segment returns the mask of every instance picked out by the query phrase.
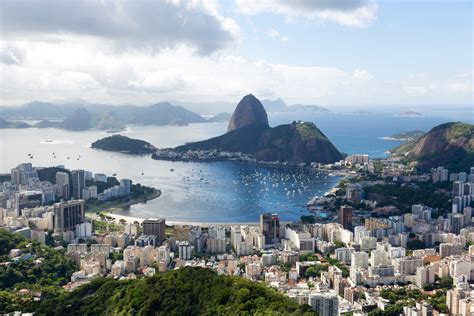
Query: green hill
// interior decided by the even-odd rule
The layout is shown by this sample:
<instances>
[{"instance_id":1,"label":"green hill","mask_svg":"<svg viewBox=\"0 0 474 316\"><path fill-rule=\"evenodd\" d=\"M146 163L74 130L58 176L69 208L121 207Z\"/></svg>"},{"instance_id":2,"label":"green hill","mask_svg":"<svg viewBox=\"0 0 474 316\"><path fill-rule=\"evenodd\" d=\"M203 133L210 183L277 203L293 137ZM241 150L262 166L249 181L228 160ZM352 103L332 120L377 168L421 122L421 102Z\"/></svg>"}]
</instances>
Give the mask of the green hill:
<instances>
[{"instance_id":1,"label":"green hill","mask_svg":"<svg viewBox=\"0 0 474 316\"><path fill-rule=\"evenodd\" d=\"M153 153L156 149L154 146L147 142L142 140L129 138L125 136L119 135L113 135L108 137L98 140L91 144L92 148L111 151L120 152L130 154L135 154L140 155Z\"/></svg>"},{"instance_id":2,"label":"green hill","mask_svg":"<svg viewBox=\"0 0 474 316\"><path fill-rule=\"evenodd\" d=\"M308 305L302 306L288 298L262 284L254 283L239 277L220 276L210 269L188 267L159 274L152 277L128 281L120 281L111 279L99 278L73 292L57 297L42 301L35 309L35 313L47 315L258 315L315 315Z\"/></svg>"},{"instance_id":3,"label":"green hill","mask_svg":"<svg viewBox=\"0 0 474 316\"><path fill-rule=\"evenodd\" d=\"M451 122L436 126L420 138L414 140L414 141L403 144L392 150L392 155L401 157L407 162L415 166L417 170L424 171L434 167L443 166L451 171L465 171L474 165L474 125L458 122Z\"/></svg>"}]
</instances>

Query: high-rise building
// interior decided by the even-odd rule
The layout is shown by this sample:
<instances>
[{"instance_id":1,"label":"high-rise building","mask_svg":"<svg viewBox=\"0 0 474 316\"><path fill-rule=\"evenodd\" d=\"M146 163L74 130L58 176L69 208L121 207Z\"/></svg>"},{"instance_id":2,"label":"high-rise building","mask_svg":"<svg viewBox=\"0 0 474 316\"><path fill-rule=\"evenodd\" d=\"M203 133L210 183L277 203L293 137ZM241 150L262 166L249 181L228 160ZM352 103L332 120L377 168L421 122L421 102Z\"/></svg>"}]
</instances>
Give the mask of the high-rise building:
<instances>
[{"instance_id":1,"label":"high-rise building","mask_svg":"<svg viewBox=\"0 0 474 316\"><path fill-rule=\"evenodd\" d=\"M166 238L166 226L165 219L161 218L162 219L157 219L149 218L151 219L147 219L142 222L143 230L143 234L146 235L152 236L156 236L156 242L157 244L161 244Z\"/></svg>"},{"instance_id":2,"label":"high-rise building","mask_svg":"<svg viewBox=\"0 0 474 316\"><path fill-rule=\"evenodd\" d=\"M82 192L85 187L85 171L83 170L73 170L72 172L73 184L72 182L73 190L73 197L76 199L81 199L82 197L83 192Z\"/></svg>"},{"instance_id":3,"label":"high-rise building","mask_svg":"<svg viewBox=\"0 0 474 316\"><path fill-rule=\"evenodd\" d=\"M260 228L262 233L265 237L265 244L278 244L280 240L280 225L279 218L278 214L272 213L261 213L260 216Z\"/></svg>"},{"instance_id":4,"label":"high-rise building","mask_svg":"<svg viewBox=\"0 0 474 316\"><path fill-rule=\"evenodd\" d=\"M70 191L69 174L65 172L57 172L56 175L56 194L65 199L69 199L70 195Z\"/></svg>"},{"instance_id":5,"label":"high-rise building","mask_svg":"<svg viewBox=\"0 0 474 316\"><path fill-rule=\"evenodd\" d=\"M453 195L456 196L463 196L464 190L464 183L461 181L454 181L453 184Z\"/></svg>"},{"instance_id":6,"label":"high-rise building","mask_svg":"<svg viewBox=\"0 0 474 316\"><path fill-rule=\"evenodd\" d=\"M120 187L122 187L124 191L125 195L130 195L131 191L131 187L132 181L129 179L121 179L120 182Z\"/></svg>"},{"instance_id":7,"label":"high-rise building","mask_svg":"<svg viewBox=\"0 0 474 316\"><path fill-rule=\"evenodd\" d=\"M459 255L462 253L463 249L463 248L462 244L458 243L441 243L439 246L439 253L441 258L443 258L454 255Z\"/></svg>"},{"instance_id":8,"label":"high-rise building","mask_svg":"<svg viewBox=\"0 0 474 316\"><path fill-rule=\"evenodd\" d=\"M77 224L83 223L85 219L84 206L84 200L72 200L70 201L62 202L54 204L55 228L55 232L61 233L67 231L75 230Z\"/></svg>"},{"instance_id":9,"label":"high-rise building","mask_svg":"<svg viewBox=\"0 0 474 316\"><path fill-rule=\"evenodd\" d=\"M178 243L178 255L180 259L186 260L190 260L193 250L194 247L187 241L182 241Z\"/></svg>"},{"instance_id":10,"label":"high-rise building","mask_svg":"<svg viewBox=\"0 0 474 316\"><path fill-rule=\"evenodd\" d=\"M450 226L450 232L455 234L459 234L461 229L464 227L464 215L459 213L455 214L449 214Z\"/></svg>"},{"instance_id":11,"label":"high-rise building","mask_svg":"<svg viewBox=\"0 0 474 316\"><path fill-rule=\"evenodd\" d=\"M44 200L43 197L43 193L40 191L20 191L22 192L17 192L15 195L15 207L17 217L22 215L22 210L26 208L33 208L42 205Z\"/></svg>"},{"instance_id":12,"label":"high-rise building","mask_svg":"<svg viewBox=\"0 0 474 316\"><path fill-rule=\"evenodd\" d=\"M429 266L422 266L417 268L416 277L416 284L419 288L423 288L425 285L434 283L435 277L435 270L433 266L427 265Z\"/></svg>"},{"instance_id":13,"label":"high-rise building","mask_svg":"<svg viewBox=\"0 0 474 316\"><path fill-rule=\"evenodd\" d=\"M231 243L235 250L237 250L237 246L241 243L242 239L241 229L240 226L232 226L231 229Z\"/></svg>"},{"instance_id":14,"label":"high-rise building","mask_svg":"<svg viewBox=\"0 0 474 316\"><path fill-rule=\"evenodd\" d=\"M342 206L340 207L339 216L339 222L343 227L345 229L351 230L352 226L352 207L348 206Z\"/></svg>"},{"instance_id":15,"label":"high-rise building","mask_svg":"<svg viewBox=\"0 0 474 316\"><path fill-rule=\"evenodd\" d=\"M351 256L351 267L360 268L367 268L368 266L368 256L367 252L363 251L359 251L361 252L353 252Z\"/></svg>"},{"instance_id":16,"label":"high-rise building","mask_svg":"<svg viewBox=\"0 0 474 316\"><path fill-rule=\"evenodd\" d=\"M316 311L319 316L335 316L339 315L339 304L338 295L334 293L324 292L318 293L313 293L309 295L309 305Z\"/></svg>"}]
</instances>

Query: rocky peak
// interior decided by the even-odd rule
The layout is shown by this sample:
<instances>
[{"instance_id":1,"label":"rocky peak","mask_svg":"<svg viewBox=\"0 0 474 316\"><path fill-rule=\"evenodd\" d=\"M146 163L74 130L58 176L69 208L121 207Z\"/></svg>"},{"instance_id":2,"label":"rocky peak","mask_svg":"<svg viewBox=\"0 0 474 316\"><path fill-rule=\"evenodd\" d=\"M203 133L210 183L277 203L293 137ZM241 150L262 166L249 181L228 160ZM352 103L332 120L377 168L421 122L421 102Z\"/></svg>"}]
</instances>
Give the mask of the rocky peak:
<instances>
[{"instance_id":1,"label":"rocky peak","mask_svg":"<svg viewBox=\"0 0 474 316\"><path fill-rule=\"evenodd\" d=\"M262 104L256 97L251 94L244 97L239 103L236 108L230 120L228 127L228 132L244 127L252 125L258 125L267 128L269 127L268 119L267 114Z\"/></svg>"}]
</instances>

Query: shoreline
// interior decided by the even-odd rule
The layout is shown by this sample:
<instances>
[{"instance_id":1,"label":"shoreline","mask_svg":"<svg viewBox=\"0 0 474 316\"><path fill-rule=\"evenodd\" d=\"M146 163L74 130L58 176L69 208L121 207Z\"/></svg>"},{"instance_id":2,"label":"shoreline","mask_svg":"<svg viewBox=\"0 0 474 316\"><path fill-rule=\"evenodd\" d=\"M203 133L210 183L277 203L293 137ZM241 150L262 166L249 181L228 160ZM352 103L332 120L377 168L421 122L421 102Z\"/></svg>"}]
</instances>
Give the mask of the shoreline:
<instances>
[{"instance_id":1,"label":"shoreline","mask_svg":"<svg viewBox=\"0 0 474 316\"><path fill-rule=\"evenodd\" d=\"M104 206L95 206L92 208L85 211L86 214L89 213L103 212L112 214L114 210L121 210L133 205L146 202L160 197L162 193L160 189L157 189L153 188L153 193L144 197L140 198L130 199L132 200L117 203L111 202L113 201L107 202L105 202ZM111 205L107 206L107 203L111 203Z\"/></svg>"},{"instance_id":2,"label":"shoreline","mask_svg":"<svg viewBox=\"0 0 474 316\"><path fill-rule=\"evenodd\" d=\"M162 161L181 162L208 163L217 162L230 162L247 165L266 167L274 168L291 169L313 169L312 167L305 164L304 166L298 165L293 165L282 163L263 162L255 161L248 161L239 159L223 158L205 158L201 159L183 158L175 158L157 157L153 155L151 157L152 160Z\"/></svg>"},{"instance_id":3,"label":"shoreline","mask_svg":"<svg viewBox=\"0 0 474 316\"><path fill-rule=\"evenodd\" d=\"M242 225L257 226L259 225L259 222L237 222L233 223L211 222L187 221L177 221L169 220L169 221L165 218L167 226L182 225L189 225L205 227L215 226L219 226L228 227L237 225L238 226ZM116 214L112 212L106 214L106 216L113 218L113 222L118 222L123 219L128 223L132 223L137 222L141 224L146 218L143 218L125 215ZM291 221L284 221L286 222L281 222L282 224L291 223ZM96 216L94 213L94 217Z\"/></svg>"}]
</instances>

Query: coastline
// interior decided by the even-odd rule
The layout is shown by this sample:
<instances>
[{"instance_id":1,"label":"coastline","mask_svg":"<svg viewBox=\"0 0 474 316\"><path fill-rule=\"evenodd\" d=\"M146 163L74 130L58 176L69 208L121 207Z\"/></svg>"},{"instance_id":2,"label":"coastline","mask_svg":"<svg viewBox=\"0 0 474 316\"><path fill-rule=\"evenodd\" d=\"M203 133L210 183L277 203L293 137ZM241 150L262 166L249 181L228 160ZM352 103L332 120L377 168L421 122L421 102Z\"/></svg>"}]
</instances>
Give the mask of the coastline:
<instances>
[{"instance_id":1,"label":"coastline","mask_svg":"<svg viewBox=\"0 0 474 316\"><path fill-rule=\"evenodd\" d=\"M182 225L191 225L205 227L216 226L220 226L228 228L232 226L239 225L258 226L260 222L234 222L230 223L226 222L211 222L207 221L203 222L192 220L194 221L182 221L166 220L167 226ZM119 223L120 220L123 220L127 223L133 223L135 222L142 223L146 218L139 217L127 215L122 215L114 213L114 211L119 210L126 207L120 204L121 207L113 207L102 210L103 213L105 213L107 217L111 218L114 223ZM335 183L334 187L327 191L324 195L333 194L339 189L339 185L342 181L348 177L347 173L345 176L340 176L339 180ZM98 219L98 216L93 212L87 212L90 218L94 219ZM129 203L125 203L129 206L135 204L140 203L140 201L137 202L129 201ZM281 221L281 224L285 225L288 224L293 223L293 221ZM155 198L159 197L161 194L161 190L156 190L160 192Z\"/></svg>"},{"instance_id":2,"label":"coastline","mask_svg":"<svg viewBox=\"0 0 474 316\"><path fill-rule=\"evenodd\" d=\"M120 202L117 203L112 201L107 202L103 205L95 206L91 208L86 210L86 213L90 213L103 212L110 214L112 214L114 210L119 210L124 209L132 205L142 203L151 200L155 199L161 196L161 190L153 188L154 192L150 194L143 197L132 199L128 201Z\"/></svg>"}]
</instances>

